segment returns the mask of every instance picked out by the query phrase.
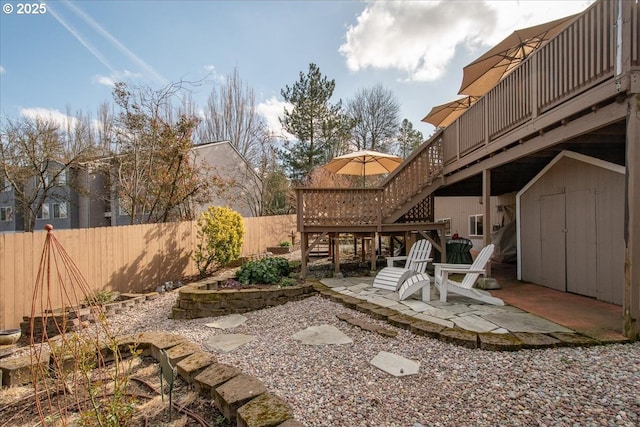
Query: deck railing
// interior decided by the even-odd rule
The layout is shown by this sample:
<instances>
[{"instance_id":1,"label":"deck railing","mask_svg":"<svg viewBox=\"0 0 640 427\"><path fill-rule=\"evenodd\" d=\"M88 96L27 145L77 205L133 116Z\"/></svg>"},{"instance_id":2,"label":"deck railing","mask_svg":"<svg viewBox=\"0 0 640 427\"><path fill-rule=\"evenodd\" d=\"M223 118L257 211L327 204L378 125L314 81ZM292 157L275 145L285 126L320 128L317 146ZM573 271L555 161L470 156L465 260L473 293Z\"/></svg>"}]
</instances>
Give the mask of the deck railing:
<instances>
[{"instance_id":1,"label":"deck railing","mask_svg":"<svg viewBox=\"0 0 640 427\"><path fill-rule=\"evenodd\" d=\"M615 77L618 33L617 21L618 5L622 5L622 34L621 57L629 58L622 73L640 68L640 3L599 0L580 15L559 34L531 55L447 128L438 131L418 149L376 189L330 189L304 188L298 189L298 212L299 226L374 224L383 222L401 208L408 209L407 202L418 203L415 196L432 183L444 168L461 168L479 159L472 156L479 148L486 147L488 154L501 149L500 145L493 148L492 143L537 118L544 115L552 117L557 106L571 103L576 97ZM603 93L603 97L615 96L615 93Z\"/></svg>"},{"instance_id":2,"label":"deck railing","mask_svg":"<svg viewBox=\"0 0 640 427\"><path fill-rule=\"evenodd\" d=\"M412 154L410 158L404 163L405 167L399 168L393 173L378 188L297 188L298 212L298 218L306 226L373 226L379 224L387 217L400 208L415 195L432 182L433 178L439 175L442 167L442 154L440 140L436 139L428 144L424 144Z\"/></svg>"}]
</instances>

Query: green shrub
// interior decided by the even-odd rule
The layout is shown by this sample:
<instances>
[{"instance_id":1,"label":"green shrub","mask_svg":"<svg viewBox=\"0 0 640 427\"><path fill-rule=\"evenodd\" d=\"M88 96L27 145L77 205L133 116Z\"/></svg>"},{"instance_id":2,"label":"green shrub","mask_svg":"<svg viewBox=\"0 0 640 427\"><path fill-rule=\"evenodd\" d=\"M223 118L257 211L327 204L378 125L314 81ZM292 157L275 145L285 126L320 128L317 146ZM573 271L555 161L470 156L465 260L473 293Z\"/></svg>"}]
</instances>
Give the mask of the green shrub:
<instances>
[{"instance_id":1,"label":"green shrub","mask_svg":"<svg viewBox=\"0 0 640 427\"><path fill-rule=\"evenodd\" d=\"M101 291L96 291L91 295L89 297L87 301L88 304L104 305L110 303L116 299L118 295L114 291L108 290L99 290Z\"/></svg>"},{"instance_id":2,"label":"green shrub","mask_svg":"<svg viewBox=\"0 0 640 427\"><path fill-rule=\"evenodd\" d=\"M197 223L198 229L197 236L199 241L192 256L201 277L205 277L209 269L221 267L239 258L245 231L243 219L240 214L229 208L212 206L206 211L201 213Z\"/></svg>"},{"instance_id":3,"label":"green shrub","mask_svg":"<svg viewBox=\"0 0 640 427\"><path fill-rule=\"evenodd\" d=\"M279 283L281 287L295 286L299 283L298 282L295 278L287 277L283 277L280 281Z\"/></svg>"},{"instance_id":4,"label":"green shrub","mask_svg":"<svg viewBox=\"0 0 640 427\"><path fill-rule=\"evenodd\" d=\"M288 247L292 246L291 242L287 240L285 240L278 243L279 248L280 247Z\"/></svg>"},{"instance_id":5,"label":"green shrub","mask_svg":"<svg viewBox=\"0 0 640 427\"><path fill-rule=\"evenodd\" d=\"M240 282L244 284L274 284L279 282L282 277L287 277L290 272L290 267L288 261L281 257L270 257L255 261L251 261L245 264L239 269L237 274Z\"/></svg>"}]
</instances>

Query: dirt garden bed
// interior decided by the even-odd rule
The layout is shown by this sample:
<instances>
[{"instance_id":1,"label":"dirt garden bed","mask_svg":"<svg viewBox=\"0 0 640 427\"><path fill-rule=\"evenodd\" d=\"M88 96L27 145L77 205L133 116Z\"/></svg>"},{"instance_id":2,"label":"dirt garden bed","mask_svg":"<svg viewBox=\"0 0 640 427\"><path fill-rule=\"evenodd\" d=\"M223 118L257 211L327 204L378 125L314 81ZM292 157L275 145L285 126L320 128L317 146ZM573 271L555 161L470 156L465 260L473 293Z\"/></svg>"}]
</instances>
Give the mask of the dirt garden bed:
<instances>
[{"instance_id":1,"label":"dirt garden bed","mask_svg":"<svg viewBox=\"0 0 640 427\"><path fill-rule=\"evenodd\" d=\"M151 357L137 357L130 362L130 379L126 389L128 402L132 403L131 419L127 425L144 426L173 426L177 427L206 426L226 427L235 425L226 420L210 399L204 399L195 392L192 387L179 377L174 381L172 418L169 422L169 401L166 383L164 401L160 394L159 364ZM39 417L35 404L34 388L30 385L17 387L7 388L0 390L0 427L32 427L38 424ZM72 405L67 410L67 426L79 425L80 415ZM55 409L61 400L62 392L58 392L52 399L52 404ZM84 425L95 425L90 423Z\"/></svg>"}]
</instances>

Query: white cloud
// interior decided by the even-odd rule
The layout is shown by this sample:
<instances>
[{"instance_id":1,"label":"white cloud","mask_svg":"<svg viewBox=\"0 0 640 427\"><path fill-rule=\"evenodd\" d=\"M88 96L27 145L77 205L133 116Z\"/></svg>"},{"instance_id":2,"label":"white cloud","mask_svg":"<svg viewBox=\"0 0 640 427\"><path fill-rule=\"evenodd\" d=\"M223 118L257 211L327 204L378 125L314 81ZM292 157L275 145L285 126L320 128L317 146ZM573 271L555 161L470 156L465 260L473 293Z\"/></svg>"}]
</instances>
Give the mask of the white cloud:
<instances>
[{"instance_id":1,"label":"white cloud","mask_svg":"<svg viewBox=\"0 0 640 427\"><path fill-rule=\"evenodd\" d=\"M284 116L284 108L293 109L292 105L284 101L280 101L274 96L273 96L264 102L257 104L256 109L258 113L262 115L265 119L270 132L277 137L288 138L292 137L284 131L279 121L279 118Z\"/></svg>"},{"instance_id":2,"label":"white cloud","mask_svg":"<svg viewBox=\"0 0 640 427\"><path fill-rule=\"evenodd\" d=\"M20 110L20 115L28 118L41 120L57 124L62 127L70 126L73 130L79 121L75 117L69 116L55 109L41 108L37 107L35 108L24 108Z\"/></svg>"},{"instance_id":3,"label":"white cloud","mask_svg":"<svg viewBox=\"0 0 640 427\"><path fill-rule=\"evenodd\" d=\"M4 74L5 73L5 69L1 64L0 66L0 75Z\"/></svg>"},{"instance_id":4,"label":"white cloud","mask_svg":"<svg viewBox=\"0 0 640 427\"><path fill-rule=\"evenodd\" d=\"M215 67L214 65L204 65L203 67L205 71L214 73L216 68Z\"/></svg>"},{"instance_id":5,"label":"white cloud","mask_svg":"<svg viewBox=\"0 0 640 427\"><path fill-rule=\"evenodd\" d=\"M354 72L367 68L392 69L403 71L409 80L425 81L436 80L444 74L458 47L464 45L481 53L516 29L533 25L576 13L586 8L588 2L582 1L491 1L487 2L473 1L458 2L448 1L387 1L383 2L370 2L358 17L356 24L349 27L345 35L346 41L338 50L346 59L348 68Z\"/></svg>"},{"instance_id":6,"label":"white cloud","mask_svg":"<svg viewBox=\"0 0 640 427\"><path fill-rule=\"evenodd\" d=\"M114 86L116 82L136 79L142 77L142 75L138 73L134 73L127 70L120 72L116 71L110 74L109 76L99 75L94 76L93 80L94 82L105 86L112 87Z\"/></svg>"},{"instance_id":7,"label":"white cloud","mask_svg":"<svg viewBox=\"0 0 640 427\"><path fill-rule=\"evenodd\" d=\"M110 77L101 75L97 75L95 76L94 77L94 82L102 85L112 87L115 85L115 81Z\"/></svg>"}]
</instances>

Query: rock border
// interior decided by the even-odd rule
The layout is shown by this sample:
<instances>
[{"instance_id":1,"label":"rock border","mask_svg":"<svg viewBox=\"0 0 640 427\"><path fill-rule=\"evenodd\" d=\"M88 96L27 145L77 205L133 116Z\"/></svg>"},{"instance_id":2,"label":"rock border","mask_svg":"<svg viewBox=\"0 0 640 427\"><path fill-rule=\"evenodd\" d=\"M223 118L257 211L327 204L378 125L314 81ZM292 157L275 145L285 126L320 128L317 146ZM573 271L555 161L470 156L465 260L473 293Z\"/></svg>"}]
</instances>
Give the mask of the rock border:
<instances>
[{"instance_id":1,"label":"rock border","mask_svg":"<svg viewBox=\"0 0 640 427\"><path fill-rule=\"evenodd\" d=\"M302 424L294 419L292 408L285 400L272 393L268 392L266 386L256 377L243 373L239 369L218 362L214 354L201 350L199 346L176 334L154 331L115 337L119 349L124 358L135 350L141 351L141 356L151 356L158 362L160 357L160 350L165 350L172 365L176 367L177 375L195 389L201 397L211 400L219 411L231 422L236 422L237 427L302 427ZM0 369L8 386L23 385L31 382L30 355L8 360L0 363ZM48 360L43 360L43 364L49 365Z\"/></svg>"},{"instance_id":2,"label":"rock border","mask_svg":"<svg viewBox=\"0 0 640 427\"><path fill-rule=\"evenodd\" d=\"M382 307L370 302L339 293L321 283L314 283L313 287L322 297L343 305L348 308L362 312L376 319L385 321L392 325L409 331L415 334L437 339L441 341L472 349L481 349L489 351L518 351L522 349L539 349L563 347L587 346L630 343L630 340L622 340L600 341L579 333L508 333L504 334L478 333L455 327L451 328L431 322L404 315L392 309Z\"/></svg>"}]
</instances>

